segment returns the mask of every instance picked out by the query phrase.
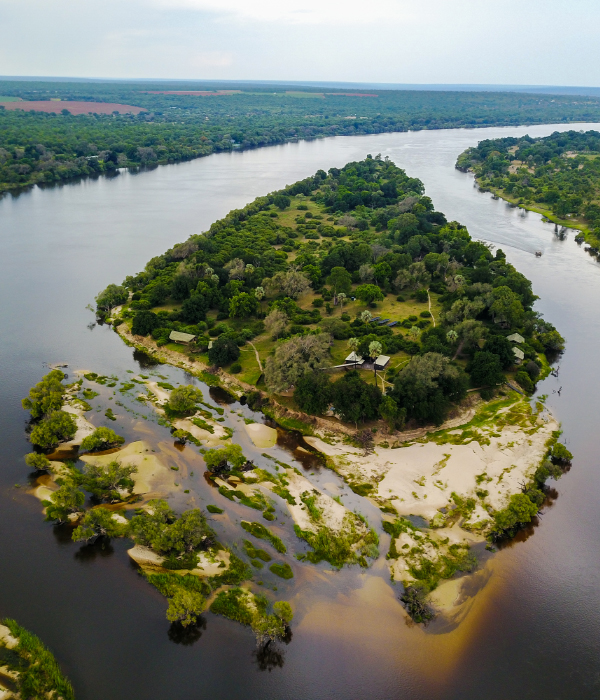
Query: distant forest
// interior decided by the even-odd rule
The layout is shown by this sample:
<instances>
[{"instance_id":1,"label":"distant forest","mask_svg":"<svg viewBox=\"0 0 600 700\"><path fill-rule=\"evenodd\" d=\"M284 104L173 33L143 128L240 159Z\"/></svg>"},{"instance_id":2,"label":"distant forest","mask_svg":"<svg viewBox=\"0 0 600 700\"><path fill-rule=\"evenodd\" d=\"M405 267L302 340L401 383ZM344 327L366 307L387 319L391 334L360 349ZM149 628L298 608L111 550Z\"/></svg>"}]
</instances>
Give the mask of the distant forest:
<instances>
[{"instance_id":1,"label":"distant forest","mask_svg":"<svg viewBox=\"0 0 600 700\"><path fill-rule=\"evenodd\" d=\"M242 85L240 93L206 97L175 94L151 94L152 91L208 89L197 83L95 83L15 81L0 81L0 102L18 97L26 101L61 99L66 111L69 101L113 102L141 107L149 111L138 114L72 115L65 111L57 114L5 109L0 105L0 192L37 184L52 183L110 172L120 167L146 167L183 161L217 152L251 148L325 136L366 134L412 130L600 120L600 97L512 93L368 90L368 94L310 88ZM209 89L237 87L228 84Z\"/></svg>"}]
</instances>

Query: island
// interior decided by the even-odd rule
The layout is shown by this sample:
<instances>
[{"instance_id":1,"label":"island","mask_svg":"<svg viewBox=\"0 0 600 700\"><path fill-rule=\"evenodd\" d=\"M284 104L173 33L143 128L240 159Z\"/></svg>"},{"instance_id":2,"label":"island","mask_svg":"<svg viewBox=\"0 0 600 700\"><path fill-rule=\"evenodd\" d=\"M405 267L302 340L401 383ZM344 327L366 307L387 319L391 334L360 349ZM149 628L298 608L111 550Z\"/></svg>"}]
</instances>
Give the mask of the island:
<instances>
[{"instance_id":1,"label":"island","mask_svg":"<svg viewBox=\"0 0 600 700\"><path fill-rule=\"evenodd\" d=\"M547 497L546 480L560 478L572 459L560 440L560 427L544 406L545 397L529 397L565 346L560 333L534 310L531 283L508 262L503 252L471 238L465 227L436 211L421 182L378 155L367 159L324 171L257 200L149 262L143 271L107 288L97 296L97 315L144 357L148 371L122 378L79 369L70 384L60 368L53 368L22 402L31 415L30 439L35 448L25 461L40 475L34 486L49 519L72 529L72 539L86 543L113 537L131 538L129 554L147 580L168 598L167 618L175 625L192 626L205 609L250 626L261 644L272 644L289 636L293 607L280 597L279 586L292 586L299 567L369 567L383 555L400 603L417 623L459 605L462 583L501 542L535 519ZM352 502L311 478L317 469L331 469L352 496ZM275 443L295 435L297 467L281 459ZM145 435L128 442L111 427L113 422ZM184 370L176 380L159 372L167 364ZM205 474L194 482L193 465Z\"/></svg>"},{"instance_id":2,"label":"island","mask_svg":"<svg viewBox=\"0 0 600 700\"><path fill-rule=\"evenodd\" d=\"M457 169L474 173L480 191L489 192L519 207L538 212L547 220L558 226L579 229L581 233L576 240L589 242L588 252L597 256L600 252L600 206L597 201L600 191L600 132L590 130L586 132L576 131L556 132L547 137L533 138L529 136L483 140L475 147L469 148L459 156L456 165Z\"/></svg>"}]
</instances>

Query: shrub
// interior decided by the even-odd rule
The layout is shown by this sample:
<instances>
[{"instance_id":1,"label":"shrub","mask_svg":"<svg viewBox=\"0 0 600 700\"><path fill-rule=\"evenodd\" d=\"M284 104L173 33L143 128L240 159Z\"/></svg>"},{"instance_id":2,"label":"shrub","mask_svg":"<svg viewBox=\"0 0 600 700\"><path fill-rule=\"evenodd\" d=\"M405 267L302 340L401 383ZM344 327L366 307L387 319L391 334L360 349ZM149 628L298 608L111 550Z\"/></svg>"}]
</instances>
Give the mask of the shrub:
<instances>
[{"instance_id":1,"label":"shrub","mask_svg":"<svg viewBox=\"0 0 600 700\"><path fill-rule=\"evenodd\" d=\"M32 444L37 445L43 448L49 448L54 446L63 441L69 440L73 438L77 430L77 426L74 417L68 413L57 409L35 426L31 433L30 438Z\"/></svg>"},{"instance_id":2,"label":"shrub","mask_svg":"<svg viewBox=\"0 0 600 700\"><path fill-rule=\"evenodd\" d=\"M122 444L125 442L125 438L116 434L113 430L106 427L99 427L92 433L84 438L81 444L81 450L88 451L93 451L104 450L114 446Z\"/></svg>"},{"instance_id":3,"label":"shrub","mask_svg":"<svg viewBox=\"0 0 600 700\"><path fill-rule=\"evenodd\" d=\"M232 364L230 368L230 372L233 374L237 374L241 372L242 368L241 364L236 362Z\"/></svg>"},{"instance_id":4,"label":"shrub","mask_svg":"<svg viewBox=\"0 0 600 700\"><path fill-rule=\"evenodd\" d=\"M196 387L192 385L186 385L175 388L171 392L168 404L169 409L177 413L188 414L194 411L197 403L201 401L203 397L202 392Z\"/></svg>"},{"instance_id":5,"label":"shrub","mask_svg":"<svg viewBox=\"0 0 600 700\"><path fill-rule=\"evenodd\" d=\"M288 563L279 564L281 563L273 563L269 568L271 572L283 579L291 579L294 575L292 569Z\"/></svg>"},{"instance_id":6,"label":"shrub","mask_svg":"<svg viewBox=\"0 0 600 700\"><path fill-rule=\"evenodd\" d=\"M427 290L418 290L415 294L415 298L417 302L419 302L424 303L428 301L428 294Z\"/></svg>"},{"instance_id":7,"label":"shrub","mask_svg":"<svg viewBox=\"0 0 600 700\"><path fill-rule=\"evenodd\" d=\"M528 393L532 393L535 387L528 373L524 369L520 369L517 373L515 378L519 385Z\"/></svg>"},{"instance_id":8,"label":"shrub","mask_svg":"<svg viewBox=\"0 0 600 700\"><path fill-rule=\"evenodd\" d=\"M29 467L38 471L44 471L49 469L51 463L49 459L43 454L34 452L29 454L25 455L25 462Z\"/></svg>"}]
</instances>

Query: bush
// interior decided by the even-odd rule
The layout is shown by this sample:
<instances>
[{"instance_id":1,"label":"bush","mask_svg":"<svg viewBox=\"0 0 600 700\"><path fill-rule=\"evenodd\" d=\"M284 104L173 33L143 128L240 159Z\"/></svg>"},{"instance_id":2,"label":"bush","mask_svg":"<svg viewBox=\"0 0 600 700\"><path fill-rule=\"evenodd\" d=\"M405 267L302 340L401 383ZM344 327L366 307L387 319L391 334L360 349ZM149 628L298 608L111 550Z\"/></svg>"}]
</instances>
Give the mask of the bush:
<instances>
[{"instance_id":1,"label":"bush","mask_svg":"<svg viewBox=\"0 0 600 700\"><path fill-rule=\"evenodd\" d=\"M131 330L132 334L135 335L148 336L156 328L160 327L161 321L156 313L149 311L139 311L134 317Z\"/></svg>"},{"instance_id":2,"label":"bush","mask_svg":"<svg viewBox=\"0 0 600 700\"><path fill-rule=\"evenodd\" d=\"M532 393L535 388L535 385L532 381L528 373L524 369L520 369L517 373L515 378L518 384L528 393Z\"/></svg>"},{"instance_id":3,"label":"bush","mask_svg":"<svg viewBox=\"0 0 600 700\"><path fill-rule=\"evenodd\" d=\"M332 385L326 372L318 371L306 375L298 380L294 393L294 400L301 410L314 415L322 415L328 408L331 400L332 392Z\"/></svg>"},{"instance_id":4,"label":"bush","mask_svg":"<svg viewBox=\"0 0 600 700\"><path fill-rule=\"evenodd\" d=\"M324 299L322 298L316 297L312 302L312 306L319 308L323 307L324 303Z\"/></svg>"},{"instance_id":5,"label":"bush","mask_svg":"<svg viewBox=\"0 0 600 700\"><path fill-rule=\"evenodd\" d=\"M417 302L419 302L424 303L428 301L428 294L427 290L418 290L415 294L415 298Z\"/></svg>"},{"instance_id":6,"label":"bush","mask_svg":"<svg viewBox=\"0 0 600 700\"><path fill-rule=\"evenodd\" d=\"M210 504L206 506L206 509L209 513L214 514L221 514L225 511L224 510L215 505Z\"/></svg>"},{"instance_id":7,"label":"bush","mask_svg":"<svg viewBox=\"0 0 600 700\"><path fill-rule=\"evenodd\" d=\"M51 463L49 459L43 454L34 452L29 454L25 455L25 461L28 466L33 469L37 471L44 471L49 469Z\"/></svg>"},{"instance_id":8,"label":"bush","mask_svg":"<svg viewBox=\"0 0 600 700\"><path fill-rule=\"evenodd\" d=\"M283 579L291 579L294 575L292 569L288 563L278 564L280 563L273 563L269 568L271 572Z\"/></svg>"},{"instance_id":9,"label":"bush","mask_svg":"<svg viewBox=\"0 0 600 700\"><path fill-rule=\"evenodd\" d=\"M60 410L53 412L34 427L29 438L33 445L37 445L43 448L49 448L54 446L63 441L72 439L77 431L77 426L74 417L70 414Z\"/></svg>"},{"instance_id":10,"label":"bush","mask_svg":"<svg viewBox=\"0 0 600 700\"><path fill-rule=\"evenodd\" d=\"M421 312L420 313L419 315L423 318L431 318L432 315L430 311L426 310Z\"/></svg>"},{"instance_id":11,"label":"bush","mask_svg":"<svg viewBox=\"0 0 600 700\"><path fill-rule=\"evenodd\" d=\"M241 372L242 368L241 364L237 363L233 363L230 368L230 372L233 374L237 374Z\"/></svg>"},{"instance_id":12,"label":"bush","mask_svg":"<svg viewBox=\"0 0 600 700\"><path fill-rule=\"evenodd\" d=\"M99 427L82 441L81 446L81 450L88 451L93 451L104 450L114 446L122 444L125 442L125 438L116 434L113 430L106 427Z\"/></svg>"},{"instance_id":13,"label":"bush","mask_svg":"<svg viewBox=\"0 0 600 700\"><path fill-rule=\"evenodd\" d=\"M194 411L197 403L201 401L203 397L202 393L199 389L192 385L186 385L175 388L171 393L169 399L168 406L171 411L182 414L188 414Z\"/></svg>"}]
</instances>

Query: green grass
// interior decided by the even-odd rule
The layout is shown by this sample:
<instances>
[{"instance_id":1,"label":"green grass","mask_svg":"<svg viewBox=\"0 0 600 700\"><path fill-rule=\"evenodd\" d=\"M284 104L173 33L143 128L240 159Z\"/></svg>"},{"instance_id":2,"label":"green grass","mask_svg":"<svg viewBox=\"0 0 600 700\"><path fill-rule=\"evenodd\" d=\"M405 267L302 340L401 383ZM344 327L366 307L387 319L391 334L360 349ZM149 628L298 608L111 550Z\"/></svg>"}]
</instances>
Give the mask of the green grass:
<instances>
[{"instance_id":1,"label":"green grass","mask_svg":"<svg viewBox=\"0 0 600 700\"><path fill-rule=\"evenodd\" d=\"M215 514L221 514L225 511L224 510L215 505L210 504L206 506L206 510L210 513Z\"/></svg>"},{"instance_id":2,"label":"green grass","mask_svg":"<svg viewBox=\"0 0 600 700\"><path fill-rule=\"evenodd\" d=\"M284 553L288 550L280 538L273 534L270 530L260 523L256 522L241 521L242 528L254 536L260 539L266 540L280 553Z\"/></svg>"}]
</instances>

